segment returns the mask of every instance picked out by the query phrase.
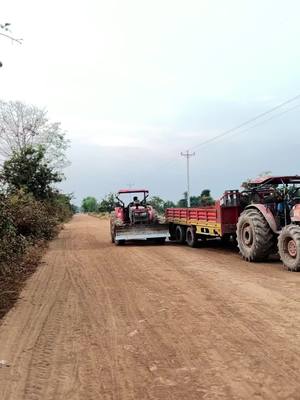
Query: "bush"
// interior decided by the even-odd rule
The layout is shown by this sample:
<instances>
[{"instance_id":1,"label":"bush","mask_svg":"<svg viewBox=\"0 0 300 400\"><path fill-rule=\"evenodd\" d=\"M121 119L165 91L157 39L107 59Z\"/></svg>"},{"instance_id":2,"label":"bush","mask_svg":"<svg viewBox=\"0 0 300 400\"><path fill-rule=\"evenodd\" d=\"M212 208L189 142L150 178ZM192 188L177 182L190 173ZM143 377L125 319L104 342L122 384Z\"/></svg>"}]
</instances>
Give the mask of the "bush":
<instances>
[{"instance_id":1,"label":"bush","mask_svg":"<svg viewBox=\"0 0 300 400\"><path fill-rule=\"evenodd\" d=\"M56 215L46 202L36 200L31 194L29 194L19 191L7 198L8 205L13 212L12 215L12 221L16 229L18 235L25 237L29 241L33 242L38 239L47 240L53 238L57 231L58 219Z\"/></svg>"}]
</instances>

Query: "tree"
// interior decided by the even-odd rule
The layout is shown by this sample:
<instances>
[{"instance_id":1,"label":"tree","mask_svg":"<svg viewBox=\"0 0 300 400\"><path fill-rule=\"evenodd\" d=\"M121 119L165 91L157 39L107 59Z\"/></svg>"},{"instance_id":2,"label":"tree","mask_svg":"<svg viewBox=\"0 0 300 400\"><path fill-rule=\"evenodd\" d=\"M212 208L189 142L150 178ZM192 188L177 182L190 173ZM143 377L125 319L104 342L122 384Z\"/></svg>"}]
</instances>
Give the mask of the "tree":
<instances>
[{"instance_id":1,"label":"tree","mask_svg":"<svg viewBox=\"0 0 300 400\"><path fill-rule=\"evenodd\" d=\"M97 202L96 198L89 196L82 200L82 204L81 207L84 213L92 212L96 212L98 207L97 206Z\"/></svg>"},{"instance_id":2,"label":"tree","mask_svg":"<svg viewBox=\"0 0 300 400\"><path fill-rule=\"evenodd\" d=\"M186 208L187 206L187 199L188 195L186 191L184 193L183 192L184 198L179 200L177 204L178 207L182 208Z\"/></svg>"},{"instance_id":3,"label":"tree","mask_svg":"<svg viewBox=\"0 0 300 400\"><path fill-rule=\"evenodd\" d=\"M191 196L190 199L190 203L191 207L198 207L200 204L200 196Z\"/></svg>"},{"instance_id":4,"label":"tree","mask_svg":"<svg viewBox=\"0 0 300 400\"><path fill-rule=\"evenodd\" d=\"M29 105L18 101L12 102L0 101L0 154L5 158L11 157L14 152L19 152L23 149L30 146L36 148L42 145L45 150L45 158L50 165L56 169L59 169L67 165L66 152L70 142L66 139L66 134L61 128L59 122L49 122L47 115L47 110L39 108L33 105Z\"/></svg>"},{"instance_id":5,"label":"tree","mask_svg":"<svg viewBox=\"0 0 300 400\"><path fill-rule=\"evenodd\" d=\"M166 210L168 208L172 208L176 207L175 203L172 201L168 200L164 202L164 210Z\"/></svg>"},{"instance_id":6,"label":"tree","mask_svg":"<svg viewBox=\"0 0 300 400\"><path fill-rule=\"evenodd\" d=\"M208 189L206 189L202 191L199 199L199 206L206 206L213 205L215 202L213 198L211 197L210 190Z\"/></svg>"},{"instance_id":7,"label":"tree","mask_svg":"<svg viewBox=\"0 0 300 400\"><path fill-rule=\"evenodd\" d=\"M22 43L23 39L17 38L11 35L10 32L11 32L10 29L11 24L9 23L4 23L0 24L0 35L4 37L20 44Z\"/></svg>"},{"instance_id":8,"label":"tree","mask_svg":"<svg viewBox=\"0 0 300 400\"><path fill-rule=\"evenodd\" d=\"M45 199L50 198L53 193L53 189L52 184L62 181L62 175L54 171L45 158L45 149L41 146L34 148L31 146L22 148L19 152L14 151L10 159L5 161L3 167L0 177L11 193L19 190L23 190L27 193L32 193L36 199Z\"/></svg>"},{"instance_id":9,"label":"tree","mask_svg":"<svg viewBox=\"0 0 300 400\"><path fill-rule=\"evenodd\" d=\"M190 199L190 203L191 207L197 207L213 205L215 202L213 198L211 197L210 190L206 189L201 192L200 196L191 196ZM187 207L187 192L183 192L184 198L179 200L177 204L178 207L185 208Z\"/></svg>"},{"instance_id":10,"label":"tree","mask_svg":"<svg viewBox=\"0 0 300 400\"><path fill-rule=\"evenodd\" d=\"M10 23L4 23L0 24L0 36L5 37L3 38L9 39L14 42L21 44L23 39L19 39L15 37L13 37L10 33ZM0 62L0 67L4 66L3 65L1 61Z\"/></svg>"},{"instance_id":11,"label":"tree","mask_svg":"<svg viewBox=\"0 0 300 400\"><path fill-rule=\"evenodd\" d=\"M114 209L115 203L115 197L113 193L110 193L104 197L98 205L98 211L103 212L110 212Z\"/></svg>"},{"instance_id":12,"label":"tree","mask_svg":"<svg viewBox=\"0 0 300 400\"><path fill-rule=\"evenodd\" d=\"M164 200L158 196L154 196L149 199L148 204L149 204L160 214L162 214L164 211Z\"/></svg>"}]
</instances>

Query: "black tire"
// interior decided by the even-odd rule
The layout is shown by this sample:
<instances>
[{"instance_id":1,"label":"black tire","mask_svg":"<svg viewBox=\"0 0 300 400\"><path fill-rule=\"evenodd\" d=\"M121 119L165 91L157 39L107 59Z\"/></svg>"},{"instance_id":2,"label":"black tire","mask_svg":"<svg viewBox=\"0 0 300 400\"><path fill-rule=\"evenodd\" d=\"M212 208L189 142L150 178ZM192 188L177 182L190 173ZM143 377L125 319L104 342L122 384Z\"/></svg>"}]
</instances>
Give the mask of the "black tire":
<instances>
[{"instance_id":1,"label":"black tire","mask_svg":"<svg viewBox=\"0 0 300 400\"><path fill-rule=\"evenodd\" d=\"M198 243L198 238L194 228L192 227L188 227L186 231L186 243L191 247L196 247Z\"/></svg>"},{"instance_id":2,"label":"black tire","mask_svg":"<svg viewBox=\"0 0 300 400\"><path fill-rule=\"evenodd\" d=\"M114 241L115 245L119 246L122 245L126 244L125 243L125 240L116 240Z\"/></svg>"},{"instance_id":3,"label":"black tire","mask_svg":"<svg viewBox=\"0 0 300 400\"><path fill-rule=\"evenodd\" d=\"M274 252L275 236L261 212L256 209L246 209L240 216L237 225L237 239L239 251L244 259L249 262L265 260L268 256Z\"/></svg>"},{"instance_id":4,"label":"black tire","mask_svg":"<svg viewBox=\"0 0 300 400\"><path fill-rule=\"evenodd\" d=\"M169 240L171 241L175 241L176 239L176 232L175 234L176 227L172 224L170 224L169 227L169 231L170 235Z\"/></svg>"},{"instance_id":5,"label":"black tire","mask_svg":"<svg viewBox=\"0 0 300 400\"><path fill-rule=\"evenodd\" d=\"M288 225L283 228L278 238L278 249L280 257L283 263L289 270L294 271L300 271L300 226L294 225Z\"/></svg>"},{"instance_id":6,"label":"black tire","mask_svg":"<svg viewBox=\"0 0 300 400\"><path fill-rule=\"evenodd\" d=\"M176 242L182 244L185 242L186 235L185 234L185 227L184 229L181 225L177 225L175 230L175 234Z\"/></svg>"}]
</instances>

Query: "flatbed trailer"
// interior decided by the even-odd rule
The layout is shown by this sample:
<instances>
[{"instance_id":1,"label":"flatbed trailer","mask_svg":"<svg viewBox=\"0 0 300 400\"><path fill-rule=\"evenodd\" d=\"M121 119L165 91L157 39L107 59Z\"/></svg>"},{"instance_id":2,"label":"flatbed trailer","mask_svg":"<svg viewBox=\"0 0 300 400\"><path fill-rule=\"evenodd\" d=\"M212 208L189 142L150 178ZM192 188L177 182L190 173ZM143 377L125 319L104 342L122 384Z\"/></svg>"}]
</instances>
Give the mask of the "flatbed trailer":
<instances>
[{"instance_id":1,"label":"flatbed trailer","mask_svg":"<svg viewBox=\"0 0 300 400\"><path fill-rule=\"evenodd\" d=\"M236 228L239 217L241 213L239 194L237 190L225 191L223 196L212 206L197 207L191 208L167 208L165 214L166 220L169 226L170 240L174 240L179 243L187 242L188 246L195 247L198 239L216 238L219 237L226 240L236 234Z\"/></svg>"}]
</instances>

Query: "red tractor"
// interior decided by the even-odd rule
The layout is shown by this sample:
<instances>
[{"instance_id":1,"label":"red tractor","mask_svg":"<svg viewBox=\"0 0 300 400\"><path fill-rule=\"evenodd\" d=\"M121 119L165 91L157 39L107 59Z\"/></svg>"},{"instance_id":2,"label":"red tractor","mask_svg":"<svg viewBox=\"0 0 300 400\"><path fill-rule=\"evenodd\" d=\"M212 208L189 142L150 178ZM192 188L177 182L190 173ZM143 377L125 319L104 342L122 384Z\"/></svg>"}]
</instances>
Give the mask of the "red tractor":
<instances>
[{"instance_id":1,"label":"red tractor","mask_svg":"<svg viewBox=\"0 0 300 400\"><path fill-rule=\"evenodd\" d=\"M240 193L240 201L242 212L239 217L237 225L237 238L239 250L244 258L248 261L258 261L267 258L270 254L278 252L282 261L290 270L300 271L300 176L281 176L279 177L265 177L254 180L247 183L247 190Z\"/></svg>"},{"instance_id":2,"label":"red tractor","mask_svg":"<svg viewBox=\"0 0 300 400\"><path fill-rule=\"evenodd\" d=\"M111 214L110 222L112 242L118 245L123 244L129 240L153 240L154 242L163 244L169 235L168 225L162 222L153 207L146 202L149 195L149 191L145 189L125 189L119 191L116 197L117 202L114 210ZM134 196L129 203L126 204L125 200L120 199L129 195L134 194ZM139 199L138 195L141 195L142 199Z\"/></svg>"}]
</instances>

